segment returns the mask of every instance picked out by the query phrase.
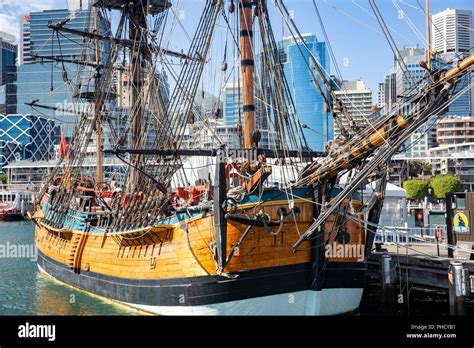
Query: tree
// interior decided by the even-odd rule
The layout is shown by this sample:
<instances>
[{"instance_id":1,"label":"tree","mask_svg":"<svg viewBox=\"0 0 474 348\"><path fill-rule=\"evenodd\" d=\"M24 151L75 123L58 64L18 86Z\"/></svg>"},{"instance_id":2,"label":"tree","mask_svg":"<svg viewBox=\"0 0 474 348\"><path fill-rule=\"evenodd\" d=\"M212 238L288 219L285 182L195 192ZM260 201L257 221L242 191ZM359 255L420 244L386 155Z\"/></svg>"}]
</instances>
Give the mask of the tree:
<instances>
[{"instance_id":1,"label":"tree","mask_svg":"<svg viewBox=\"0 0 474 348\"><path fill-rule=\"evenodd\" d=\"M0 173L0 184L6 184L7 182L7 178L6 174L2 173Z\"/></svg>"},{"instance_id":2,"label":"tree","mask_svg":"<svg viewBox=\"0 0 474 348\"><path fill-rule=\"evenodd\" d=\"M431 175L432 165L428 162L422 162L421 168L424 175Z\"/></svg>"},{"instance_id":3,"label":"tree","mask_svg":"<svg viewBox=\"0 0 474 348\"><path fill-rule=\"evenodd\" d=\"M413 178L415 178L422 174L425 175L430 175L431 173L431 164L428 162L417 160L412 160L408 162L409 168L409 176Z\"/></svg>"},{"instance_id":4,"label":"tree","mask_svg":"<svg viewBox=\"0 0 474 348\"><path fill-rule=\"evenodd\" d=\"M430 185L433 190L433 196L438 199L444 199L447 192L456 192L460 190L461 184L460 179L452 174L440 174L431 179Z\"/></svg>"},{"instance_id":5,"label":"tree","mask_svg":"<svg viewBox=\"0 0 474 348\"><path fill-rule=\"evenodd\" d=\"M403 183L403 187L407 192L407 198L410 199L422 199L428 195L428 190L429 182L424 180L408 180Z\"/></svg>"},{"instance_id":6,"label":"tree","mask_svg":"<svg viewBox=\"0 0 474 348\"><path fill-rule=\"evenodd\" d=\"M414 160L408 162L409 168L409 175L411 178L418 177L419 173L421 173L421 165L420 161Z\"/></svg>"}]
</instances>

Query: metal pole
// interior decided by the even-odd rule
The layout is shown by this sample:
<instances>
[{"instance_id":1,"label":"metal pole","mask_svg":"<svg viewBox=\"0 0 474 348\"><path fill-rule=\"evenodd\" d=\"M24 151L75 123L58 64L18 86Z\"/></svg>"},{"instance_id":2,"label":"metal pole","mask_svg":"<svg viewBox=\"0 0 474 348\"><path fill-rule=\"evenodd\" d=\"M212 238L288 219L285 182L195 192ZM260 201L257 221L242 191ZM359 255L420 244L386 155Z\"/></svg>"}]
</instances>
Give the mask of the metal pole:
<instances>
[{"instance_id":1,"label":"metal pole","mask_svg":"<svg viewBox=\"0 0 474 348\"><path fill-rule=\"evenodd\" d=\"M455 245L453 226L453 211L452 206L453 194L451 193L446 193L446 227L447 241L448 245ZM448 248L448 256L449 258L453 258L454 254L452 248Z\"/></svg>"},{"instance_id":2,"label":"metal pole","mask_svg":"<svg viewBox=\"0 0 474 348\"><path fill-rule=\"evenodd\" d=\"M448 271L449 300L450 315L464 315L465 293L465 288L463 285L463 266L461 262L455 261L451 261Z\"/></svg>"},{"instance_id":3,"label":"metal pole","mask_svg":"<svg viewBox=\"0 0 474 348\"><path fill-rule=\"evenodd\" d=\"M388 253L384 253L381 257L380 262L380 276L382 288L382 305L384 309L388 312L390 312L392 302L394 293L393 285L394 281L391 269L391 257Z\"/></svg>"}]
</instances>

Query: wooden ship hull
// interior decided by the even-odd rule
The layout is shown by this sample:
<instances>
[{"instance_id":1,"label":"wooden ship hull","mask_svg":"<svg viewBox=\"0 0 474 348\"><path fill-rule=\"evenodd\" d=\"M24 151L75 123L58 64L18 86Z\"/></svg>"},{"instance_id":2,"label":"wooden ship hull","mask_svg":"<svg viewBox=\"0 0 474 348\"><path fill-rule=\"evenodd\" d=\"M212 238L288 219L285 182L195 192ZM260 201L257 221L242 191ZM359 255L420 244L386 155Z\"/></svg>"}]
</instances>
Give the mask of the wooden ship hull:
<instances>
[{"instance_id":1,"label":"wooden ship hull","mask_svg":"<svg viewBox=\"0 0 474 348\"><path fill-rule=\"evenodd\" d=\"M360 303L364 286L367 265L365 258L351 257L325 258L323 250L309 240L297 253L290 248L314 219L313 188L306 187L293 190L298 214L287 218L281 225L269 227L254 225L252 221L227 221L227 254L229 260L223 272L216 272L216 235L213 212L184 212L158 222L152 226L119 233L106 233L90 222L90 215L69 210L67 214L54 213L45 201L33 217L36 224L35 239L38 250L38 266L40 270L67 284L87 291L152 313L172 315L199 314L238 315L327 315L340 314L356 310ZM279 190L265 190L263 200L258 204L258 195L246 195L237 207L237 216L255 216L255 211L262 212L272 221L278 221L281 207L288 206L287 193ZM359 245L365 243L365 229L355 222L349 221L346 227L350 234L349 244ZM61 220L63 228L53 227ZM352 200L347 204L358 205L358 201ZM327 224L335 224L329 218Z\"/></svg>"},{"instance_id":2,"label":"wooden ship hull","mask_svg":"<svg viewBox=\"0 0 474 348\"><path fill-rule=\"evenodd\" d=\"M224 14L222 1L207 0L187 55L160 49L151 37L146 37L147 16L165 11L169 6L169 1L157 0L146 11L143 0L97 1L96 6L121 10L121 24L117 33L122 36L125 21L129 18L127 40L111 40L126 49L130 58L130 88L132 108L124 131L106 152L103 147L103 127L108 116L101 81L107 86L107 74L93 74L97 88L89 105L94 118L84 113L75 128L70 148L61 151L65 163L62 177L59 166L42 189L33 216L39 269L59 280L97 295L158 314L281 315L329 315L346 313L358 309L364 288L367 260L379 220L390 159L412 134L432 116L444 113L458 81L474 63L474 54L450 70L433 69L427 64L427 87L412 93L390 110L381 111L374 123L361 130L337 96L314 56L310 54L312 80L324 96L323 87L330 93L335 107L325 98L325 105L343 131L342 138L326 144L325 154L309 153L302 126L290 110L295 110L288 83L284 76L265 1L239 0L237 12L233 2L229 3L229 14L236 13L240 42L233 58L240 59L243 125L240 120L237 129L241 148L228 150L255 150L255 158L235 158L225 152L225 143L214 149L181 149L181 137L189 120L200 114L193 105L220 14ZM271 112L277 134L278 147L266 154L259 146L262 136L256 122L254 54L252 47L254 21L258 22L266 67L260 74L260 81L276 88L269 99L275 112ZM141 70L155 72L154 61L165 53L184 60L177 80L186 85L174 89L168 106L163 105L160 92L150 96ZM193 157L215 157L215 175L200 176L196 184L206 188L199 196L186 178L182 158ZM117 186L105 182L103 160L106 153L118 156L127 166L124 180ZM94 132L96 141L96 161L95 180L80 170ZM99 41L111 38L66 28L66 21L47 25L54 30L80 34L95 41L96 66L100 66ZM287 19L286 24L303 44L304 40L282 0L274 3ZM265 180L271 175L272 167L293 171L294 178L285 174L273 189ZM371 185L373 195L363 203L360 194L367 185ZM111 54L103 70L110 73L118 54ZM165 128L146 117L147 104ZM150 148L146 135L160 126ZM184 187L188 187L192 200L179 196ZM239 182L229 181L235 168ZM225 56L221 69L225 76L227 65ZM344 127L337 109L350 126ZM156 91L160 90L157 80L152 78ZM341 185L343 174L348 181ZM99 16L96 10L95 30ZM172 183L174 175L181 177Z\"/></svg>"}]
</instances>

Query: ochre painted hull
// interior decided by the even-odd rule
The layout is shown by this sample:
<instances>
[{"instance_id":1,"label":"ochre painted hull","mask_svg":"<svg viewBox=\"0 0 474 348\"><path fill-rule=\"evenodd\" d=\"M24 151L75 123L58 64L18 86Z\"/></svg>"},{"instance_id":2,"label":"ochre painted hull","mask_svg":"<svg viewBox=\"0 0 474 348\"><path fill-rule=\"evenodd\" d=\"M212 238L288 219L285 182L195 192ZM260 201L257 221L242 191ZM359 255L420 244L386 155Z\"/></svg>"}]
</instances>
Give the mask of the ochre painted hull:
<instances>
[{"instance_id":1,"label":"ochre painted hull","mask_svg":"<svg viewBox=\"0 0 474 348\"><path fill-rule=\"evenodd\" d=\"M59 230L41 219L36 220L35 238L39 253L38 264L42 270L61 281L101 296L120 301L149 311L167 314L200 312L195 308L204 308L212 314L279 314L269 312L262 307L260 312L251 311L239 301L277 298L280 303L285 293L289 299L298 292L299 303L294 314L337 314L342 310L347 311L357 309L361 294L355 290L353 299L348 300L349 306L328 313L313 304L322 300L321 289L362 289L364 285L366 264L352 260L328 263L325 272L325 280L318 289L303 296L303 292L312 290L310 280L314 265L311 261L312 247L308 241L296 254L290 249L299 236L313 222L313 203L297 199L296 204L300 212L297 217L290 216L278 236L271 236L265 228L254 226L221 274L216 273L214 216L210 214L199 215L172 225L159 225L147 230L124 234L108 234L93 232L83 232L65 229ZM281 201L272 201L264 204L252 204L239 207L238 213L252 215L262 211L273 220L278 220L278 209L289 203ZM227 256L237 243L247 226L233 221L227 221ZM170 308L183 308L177 311Z\"/></svg>"}]
</instances>

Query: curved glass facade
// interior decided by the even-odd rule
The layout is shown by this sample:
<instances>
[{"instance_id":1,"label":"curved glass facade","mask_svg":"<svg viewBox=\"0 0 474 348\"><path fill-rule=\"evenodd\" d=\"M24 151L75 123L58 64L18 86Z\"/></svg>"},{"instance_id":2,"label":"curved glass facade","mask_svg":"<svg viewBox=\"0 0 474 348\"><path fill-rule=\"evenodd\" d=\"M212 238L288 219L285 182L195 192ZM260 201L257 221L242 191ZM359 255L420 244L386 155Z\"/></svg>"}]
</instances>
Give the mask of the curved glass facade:
<instances>
[{"instance_id":1,"label":"curved glass facade","mask_svg":"<svg viewBox=\"0 0 474 348\"><path fill-rule=\"evenodd\" d=\"M323 98L312 81L312 76L305 61L310 62L309 52L304 47L300 50L297 43L291 38L287 38L278 43L279 52L282 63L284 66L284 70L295 105L297 114L300 122L305 124L310 128L303 130L309 147L315 151L324 151L324 143L332 139L334 134L332 117L325 107ZM316 36L312 35L303 35L308 47L321 64L328 78L330 69L329 62L329 57L325 43L317 41ZM310 67L313 68L314 64L310 63ZM318 83L322 84L318 77Z\"/></svg>"}]
</instances>

